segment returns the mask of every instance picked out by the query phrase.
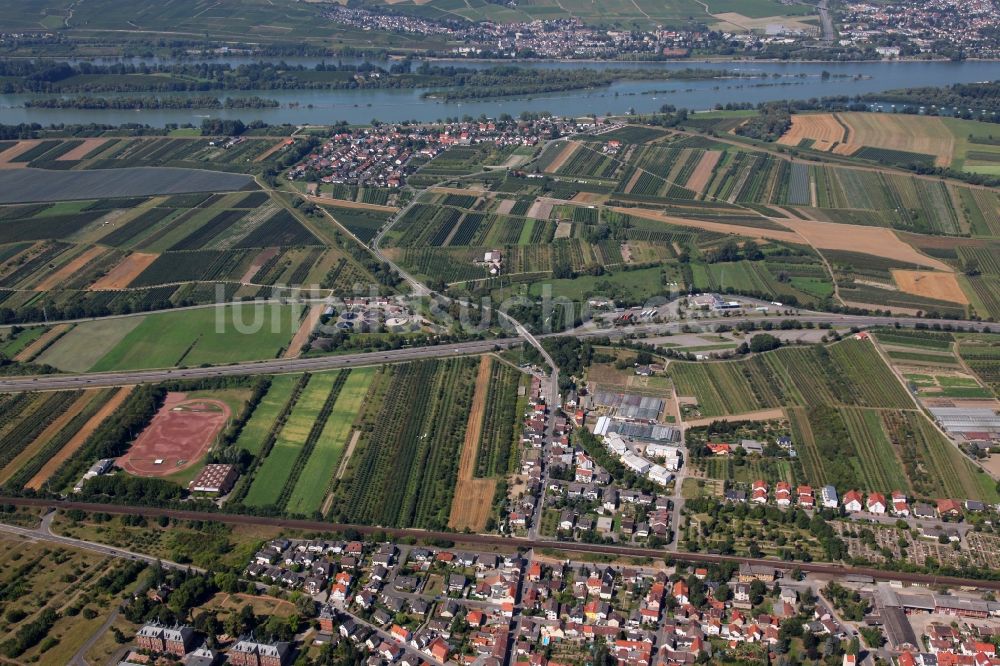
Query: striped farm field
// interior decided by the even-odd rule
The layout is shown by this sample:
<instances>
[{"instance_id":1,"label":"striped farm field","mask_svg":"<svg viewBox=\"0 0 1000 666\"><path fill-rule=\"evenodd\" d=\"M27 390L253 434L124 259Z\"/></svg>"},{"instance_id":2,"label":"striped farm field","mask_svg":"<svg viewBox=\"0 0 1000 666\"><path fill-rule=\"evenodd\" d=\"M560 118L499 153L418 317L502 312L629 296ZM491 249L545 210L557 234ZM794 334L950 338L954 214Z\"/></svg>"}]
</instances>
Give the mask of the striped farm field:
<instances>
[{"instance_id":1,"label":"striped farm field","mask_svg":"<svg viewBox=\"0 0 1000 666\"><path fill-rule=\"evenodd\" d=\"M91 389L82 392L40 432L0 471L0 486L7 486L13 488L22 488L46 462L56 456L63 447L97 412L110 398L115 389Z\"/></svg>"},{"instance_id":2,"label":"striped farm field","mask_svg":"<svg viewBox=\"0 0 1000 666\"><path fill-rule=\"evenodd\" d=\"M354 522L388 525L443 526L447 524L458 471L459 450L464 438L479 359L462 358L391 366L384 370L391 374L382 400L366 408L362 439L349 461L345 475L335 482L332 518L344 517ZM427 397L418 403L412 402L412 396L419 393Z\"/></svg>"},{"instance_id":3,"label":"striped farm field","mask_svg":"<svg viewBox=\"0 0 1000 666\"><path fill-rule=\"evenodd\" d=\"M315 446L305 465L291 494L286 508L288 512L308 515L320 508L352 432L352 427L360 411L375 373L376 368L361 368L344 372L350 372L323 427Z\"/></svg>"},{"instance_id":4,"label":"striped farm field","mask_svg":"<svg viewBox=\"0 0 1000 666\"><path fill-rule=\"evenodd\" d=\"M254 455L258 455L262 448L270 430L276 419L292 393L293 388L300 379L300 375L280 375L272 378L270 387L243 428L235 445Z\"/></svg>"},{"instance_id":5,"label":"striped farm field","mask_svg":"<svg viewBox=\"0 0 1000 666\"><path fill-rule=\"evenodd\" d=\"M247 506L276 506L290 476L297 456L304 445L315 422L340 373L320 373L312 376L304 388L272 446L256 472L244 502Z\"/></svg>"},{"instance_id":6,"label":"striped farm field","mask_svg":"<svg viewBox=\"0 0 1000 666\"><path fill-rule=\"evenodd\" d=\"M702 417L739 414L760 409L801 405L835 405L888 408L907 408L913 406L906 392L869 341L846 340L830 346L791 347L734 361L691 363L674 361L669 367L679 396L696 397Z\"/></svg>"},{"instance_id":7,"label":"striped farm field","mask_svg":"<svg viewBox=\"0 0 1000 666\"><path fill-rule=\"evenodd\" d=\"M882 427L878 412L873 410L847 408L840 411L850 434L855 453L856 467L864 487L868 489L897 489L908 488L909 483L886 435Z\"/></svg>"}]
</instances>

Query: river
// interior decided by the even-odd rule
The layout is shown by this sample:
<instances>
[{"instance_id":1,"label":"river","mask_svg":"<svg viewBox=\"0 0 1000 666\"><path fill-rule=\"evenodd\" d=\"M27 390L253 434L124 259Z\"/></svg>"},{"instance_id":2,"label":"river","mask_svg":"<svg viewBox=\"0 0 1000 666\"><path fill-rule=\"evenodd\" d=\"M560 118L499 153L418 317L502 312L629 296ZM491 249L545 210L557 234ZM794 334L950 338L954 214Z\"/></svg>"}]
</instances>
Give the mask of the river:
<instances>
[{"instance_id":1,"label":"river","mask_svg":"<svg viewBox=\"0 0 1000 666\"><path fill-rule=\"evenodd\" d=\"M284 90L217 92L218 97L257 95L278 100L282 106L269 109L198 110L176 109L128 111L124 110L25 109L24 101L43 96L24 94L0 95L0 123L101 123L106 124L141 123L157 126L188 123L199 124L204 117L250 120L259 119L272 124L331 124L338 121L364 124L374 119L390 122L407 120L432 121L448 117L511 114L546 111L562 115L577 115L657 111L664 103L700 111L720 104L863 94L908 87L935 86L1000 79L1000 64L993 62L876 62L858 63L746 62L728 63L687 61L662 63L592 63L570 62L530 63L534 67L616 68L637 67L667 71L688 67L732 71L732 79L622 81L603 88L484 101L445 102L422 97L423 89L310 90L298 91ZM286 58L285 62L308 65L321 61L316 58ZM491 64L462 60L438 62L466 66L487 66ZM257 59L236 57L212 61L239 64ZM824 70L833 76L823 79Z\"/></svg>"}]
</instances>

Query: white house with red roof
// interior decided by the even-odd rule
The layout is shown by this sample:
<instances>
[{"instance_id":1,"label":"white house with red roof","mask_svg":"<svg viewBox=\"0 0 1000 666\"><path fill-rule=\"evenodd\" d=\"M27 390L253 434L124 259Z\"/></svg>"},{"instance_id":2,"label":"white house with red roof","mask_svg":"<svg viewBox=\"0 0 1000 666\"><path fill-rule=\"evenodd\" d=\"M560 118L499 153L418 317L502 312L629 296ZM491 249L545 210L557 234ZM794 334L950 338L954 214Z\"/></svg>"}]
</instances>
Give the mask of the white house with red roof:
<instances>
[{"instance_id":1,"label":"white house with red roof","mask_svg":"<svg viewBox=\"0 0 1000 666\"><path fill-rule=\"evenodd\" d=\"M791 505L791 488L789 483L784 481L776 483L775 495L776 503L780 506L786 507Z\"/></svg>"},{"instance_id":2,"label":"white house with red roof","mask_svg":"<svg viewBox=\"0 0 1000 666\"><path fill-rule=\"evenodd\" d=\"M862 502L863 498L860 492L855 490L851 490L844 495L843 502L843 506L846 511L854 513L862 511L863 506Z\"/></svg>"},{"instance_id":3,"label":"white house with red roof","mask_svg":"<svg viewBox=\"0 0 1000 666\"><path fill-rule=\"evenodd\" d=\"M885 497L883 494L875 492L869 494L866 503L866 507L869 513L882 515L886 513L887 507Z\"/></svg>"},{"instance_id":4,"label":"white house with red roof","mask_svg":"<svg viewBox=\"0 0 1000 666\"><path fill-rule=\"evenodd\" d=\"M905 494L898 490L891 493L892 505L893 513L898 516L907 517L909 514L908 500Z\"/></svg>"}]
</instances>

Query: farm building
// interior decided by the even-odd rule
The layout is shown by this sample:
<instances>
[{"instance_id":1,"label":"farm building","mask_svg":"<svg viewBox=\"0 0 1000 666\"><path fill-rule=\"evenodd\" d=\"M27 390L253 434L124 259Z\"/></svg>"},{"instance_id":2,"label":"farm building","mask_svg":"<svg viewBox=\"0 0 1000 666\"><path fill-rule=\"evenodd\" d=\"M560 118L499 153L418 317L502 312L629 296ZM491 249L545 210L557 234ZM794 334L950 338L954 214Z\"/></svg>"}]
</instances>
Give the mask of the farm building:
<instances>
[{"instance_id":1,"label":"farm building","mask_svg":"<svg viewBox=\"0 0 1000 666\"><path fill-rule=\"evenodd\" d=\"M190 484L189 489L193 492L198 492L222 495L229 492L232 488L239 475L235 466L226 464L208 464Z\"/></svg>"},{"instance_id":2,"label":"farm building","mask_svg":"<svg viewBox=\"0 0 1000 666\"><path fill-rule=\"evenodd\" d=\"M982 438L984 435L995 441L1000 440L1000 417L993 408L930 407L930 412L943 428L952 434L964 436L968 434L975 434L975 438Z\"/></svg>"},{"instance_id":3,"label":"farm building","mask_svg":"<svg viewBox=\"0 0 1000 666\"><path fill-rule=\"evenodd\" d=\"M615 432L626 438L639 441L662 442L678 442L680 438L680 430L674 427L657 424L637 423L618 420L611 420L607 432Z\"/></svg>"},{"instance_id":4,"label":"farm building","mask_svg":"<svg viewBox=\"0 0 1000 666\"><path fill-rule=\"evenodd\" d=\"M650 469L651 465L649 462L642 458L633 454L626 454L622 459L623 464L637 474L645 474Z\"/></svg>"},{"instance_id":5,"label":"farm building","mask_svg":"<svg viewBox=\"0 0 1000 666\"><path fill-rule=\"evenodd\" d=\"M83 487L87 480L107 473L114 465L115 459L111 458L102 459L90 467L77 484L73 487L74 492L78 492L82 491Z\"/></svg>"},{"instance_id":6,"label":"farm building","mask_svg":"<svg viewBox=\"0 0 1000 666\"><path fill-rule=\"evenodd\" d=\"M597 405L611 408L615 410L615 416L621 419L648 421L656 421L663 409L665 404L662 399L631 394L611 392L597 389L594 393L594 401Z\"/></svg>"}]
</instances>

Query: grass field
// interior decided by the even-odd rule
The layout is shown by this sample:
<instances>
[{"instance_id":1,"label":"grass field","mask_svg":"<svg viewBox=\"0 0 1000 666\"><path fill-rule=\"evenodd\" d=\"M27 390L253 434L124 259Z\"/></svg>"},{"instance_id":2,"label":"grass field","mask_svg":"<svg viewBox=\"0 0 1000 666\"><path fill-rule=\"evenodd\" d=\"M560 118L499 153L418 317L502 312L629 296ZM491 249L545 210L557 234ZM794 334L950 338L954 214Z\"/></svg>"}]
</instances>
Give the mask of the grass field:
<instances>
[{"instance_id":1,"label":"grass field","mask_svg":"<svg viewBox=\"0 0 1000 666\"><path fill-rule=\"evenodd\" d=\"M271 428L282 409L288 400L293 388L300 379L301 375L279 375L272 378L270 387L243 428L235 445L254 455L258 455Z\"/></svg>"},{"instance_id":2,"label":"grass field","mask_svg":"<svg viewBox=\"0 0 1000 666\"><path fill-rule=\"evenodd\" d=\"M332 412L323 428L322 433L291 494L287 507L290 513L310 514L319 509L328 490L352 432L352 426L360 411L375 373L376 368L361 368L352 370L337 399Z\"/></svg>"},{"instance_id":3,"label":"grass field","mask_svg":"<svg viewBox=\"0 0 1000 666\"><path fill-rule=\"evenodd\" d=\"M87 372L104 356L144 321L145 315L124 318L82 322L76 325L42 353L36 360L68 372Z\"/></svg>"},{"instance_id":4,"label":"grass field","mask_svg":"<svg viewBox=\"0 0 1000 666\"><path fill-rule=\"evenodd\" d=\"M244 502L248 505L258 507L276 505L289 478L293 465L337 379L339 373L319 373L312 376L288 417L273 446L257 471Z\"/></svg>"},{"instance_id":5,"label":"grass field","mask_svg":"<svg viewBox=\"0 0 1000 666\"><path fill-rule=\"evenodd\" d=\"M207 308L149 315L89 369L95 371L122 370L181 366L196 366L203 363L224 363L275 358L297 330L301 306L249 306Z\"/></svg>"}]
</instances>

